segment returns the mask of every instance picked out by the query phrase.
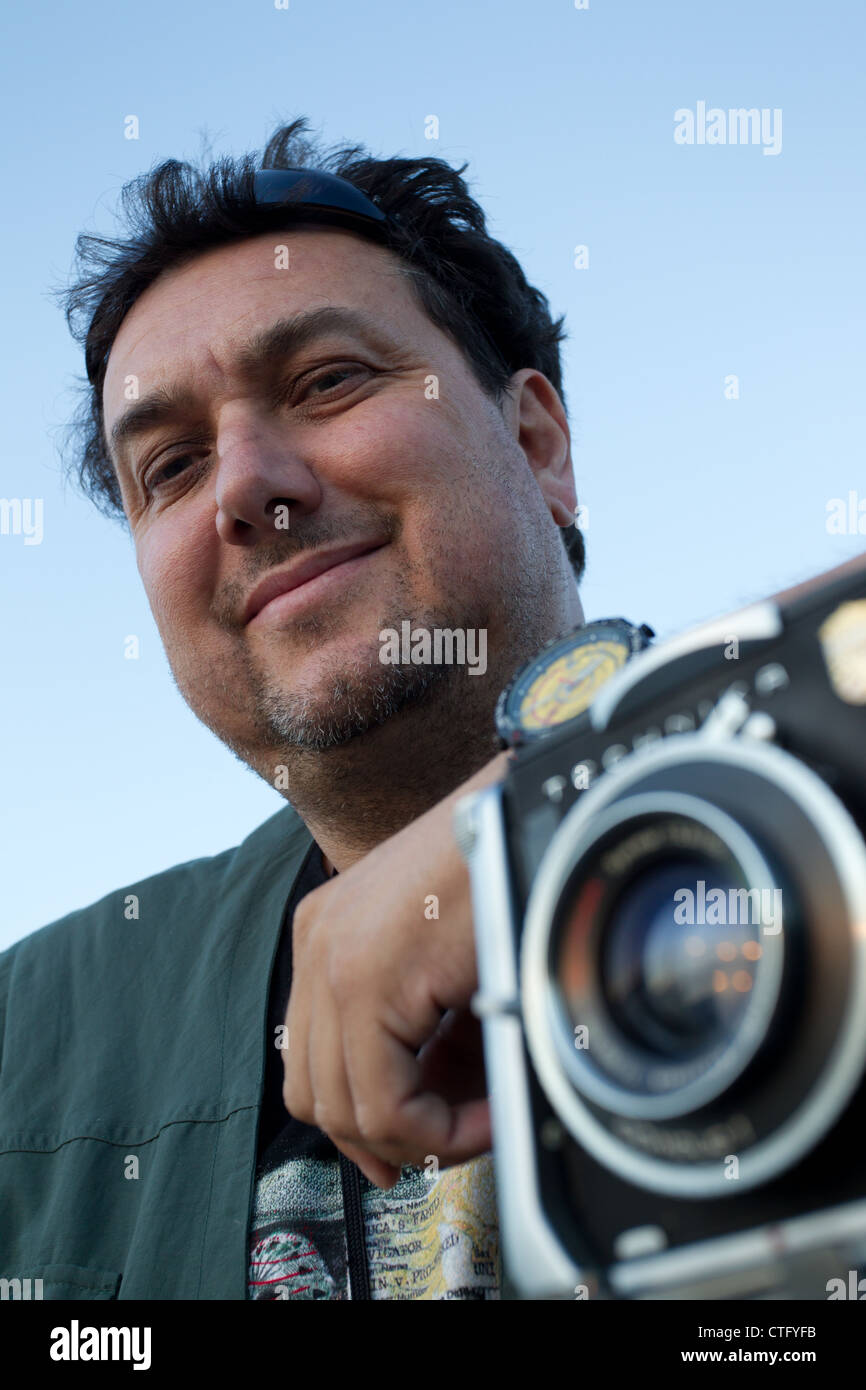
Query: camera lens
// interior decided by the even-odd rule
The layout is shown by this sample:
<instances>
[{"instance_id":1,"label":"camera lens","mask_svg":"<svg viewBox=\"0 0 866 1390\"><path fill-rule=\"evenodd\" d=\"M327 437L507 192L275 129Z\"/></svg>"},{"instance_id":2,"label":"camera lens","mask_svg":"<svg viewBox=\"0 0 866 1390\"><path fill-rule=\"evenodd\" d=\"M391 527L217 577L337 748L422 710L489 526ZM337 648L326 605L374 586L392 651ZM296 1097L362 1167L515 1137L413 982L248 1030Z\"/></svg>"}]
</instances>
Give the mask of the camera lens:
<instances>
[{"instance_id":1,"label":"camera lens","mask_svg":"<svg viewBox=\"0 0 866 1390\"><path fill-rule=\"evenodd\" d=\"M738 1155L738 1190L750 1191L791 1168L830 1130L861 1085L866 1070L866 944L866 856L862 828L817 773L760 737L731 739L717 728L658 739L621 758L563 817L540 860L527 903L521 938L520 997L528 1055L548 1104L578 1145L627 1182L675 1197L727 1196L733 1191L722 1159Z\"/></svg>"},{"instance_id":2,"label":"camera lens","mask_svg":"<svg viewBox=\"0 0 866 1390\"><path fill-rule=\"evenodd\" d=\"M717 1045L724 1035L734 1032L748 1002L761 950L757 927L731 920L727 908L742 881L713 862L680 860L654 864L632 879L613 906L600 945L601 986L613 1021L639 1046L674 1057ZM707 922L706 901L717 909L711 916L724 920Z\"/></svg>"},{"instance_id":3,"label":"camera lens","mask_svg":"<svg viewBox=\"0 0 866 1390\"><path fill-rule=\"evenodd\" d=\"M696 1085L708 1091L724 1066L729 1072L744 1064L766 1028L778 982L778 950L767 973L769 941L781 930L781 893L764 873L746 872L741 851L735 853L724 821L714 828L705 817L670 812L634 814L634 808L623 808L623 815L597 837L562 885L549 939L554 1034L565 1069L580 1089L616 1086L640 1109L643 1097L658 1109L663 1096L696 1094Z\"/></svg>"}]
</instances>

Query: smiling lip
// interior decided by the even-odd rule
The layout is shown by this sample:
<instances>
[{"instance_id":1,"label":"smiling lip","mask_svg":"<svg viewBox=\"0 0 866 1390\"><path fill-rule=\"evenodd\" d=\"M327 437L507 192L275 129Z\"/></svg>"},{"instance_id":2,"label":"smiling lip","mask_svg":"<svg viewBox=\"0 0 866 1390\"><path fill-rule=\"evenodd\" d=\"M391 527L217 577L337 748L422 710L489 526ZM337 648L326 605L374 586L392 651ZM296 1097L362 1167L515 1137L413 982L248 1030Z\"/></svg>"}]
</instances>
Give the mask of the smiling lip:
<instances>
[{"instance_id":1,"label":"smiling lip","mask_svg":"<svg viewBox=\"0 0 866 1390\"><path fill-rule=\"evenodd\" d=\"M330 570L380 548L384 542L359 542L329 551L311 554L284 570L271 573L254 588L248 599L244 614L244 623L248 624L272 601L303 586Z\"/></svg>"}]
</instances>

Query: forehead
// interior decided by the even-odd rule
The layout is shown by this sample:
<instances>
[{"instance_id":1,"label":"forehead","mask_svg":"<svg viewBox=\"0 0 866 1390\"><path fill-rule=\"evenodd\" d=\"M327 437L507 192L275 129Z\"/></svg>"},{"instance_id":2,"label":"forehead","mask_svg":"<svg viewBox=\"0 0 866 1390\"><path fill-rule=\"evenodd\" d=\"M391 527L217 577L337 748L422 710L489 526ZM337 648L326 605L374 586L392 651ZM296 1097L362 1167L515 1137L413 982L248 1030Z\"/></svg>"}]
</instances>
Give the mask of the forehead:
<instances>
[{"instance_id":1,"label":"forehead","mask_svg":"<svg viewBox=\"0 0 866 1390\"><path fill-rule=\"evenodd\" d=\"M235 244L210 250L181 266L163 273L138 299L121 323L109 356L103 390L106 427L123 404L126 377L131 374L150 384L175 376L184 364L195 372L230 373L234 350L256 331L287 314L327 306L358 308L399 339L427 337L436 329L418 307L399 259L386 249L338 228L316 228L270 232Z\"/></svg>"}]
</instances>

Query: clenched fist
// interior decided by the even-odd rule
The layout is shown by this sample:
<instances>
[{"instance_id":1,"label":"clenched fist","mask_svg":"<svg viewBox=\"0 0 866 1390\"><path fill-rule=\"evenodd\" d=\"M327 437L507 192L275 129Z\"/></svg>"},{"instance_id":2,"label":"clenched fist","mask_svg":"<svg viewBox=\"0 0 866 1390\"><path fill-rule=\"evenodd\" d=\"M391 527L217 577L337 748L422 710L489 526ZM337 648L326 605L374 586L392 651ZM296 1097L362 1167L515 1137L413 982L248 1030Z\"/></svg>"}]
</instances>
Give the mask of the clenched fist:
<instances>
[{"instance_id":1,"label":"clenched fist","mask_svg":"<svg viewBox=\"0 0 866 1390\"><path fill-rule=\"evenodd\" d=\"M398 1180L401 1164L419 1164L432 1154L443 1167L488 1151L492 1144L480 1025L468 1009L477 978L468 871L453 838L453 807L462 795L502 779L509 755L504 751L446 798L333 879L306 895L295 910L293 925L293 977L286 1022L288 1037L283 1098L292 1117L320 1128L378 1187L391 1187Z\"/></svg>"}]
</instances>

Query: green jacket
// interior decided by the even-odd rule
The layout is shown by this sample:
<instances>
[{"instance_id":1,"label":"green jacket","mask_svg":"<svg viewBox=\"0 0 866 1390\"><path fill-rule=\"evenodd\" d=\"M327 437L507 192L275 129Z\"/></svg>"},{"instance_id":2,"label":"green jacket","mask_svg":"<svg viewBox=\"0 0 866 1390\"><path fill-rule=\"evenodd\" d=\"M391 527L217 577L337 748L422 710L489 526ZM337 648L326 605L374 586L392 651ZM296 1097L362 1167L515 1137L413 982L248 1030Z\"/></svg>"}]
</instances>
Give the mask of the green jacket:
<instances>
[{"instance_id":1,"label":"green jacket","mask_svg":"<svg viewBox=\"0 0 866 1390\"><path fill-rule=\"evenodd\" d=\"M0 954L0 1278L41 1280L44 1299L245 1299L247 1295L248 1234L264 1073L266 1016L270 978L284 907L312 838L296 812L287 805L232 850L172 867L34 932Z\"/></svg>"}]
</instances>

